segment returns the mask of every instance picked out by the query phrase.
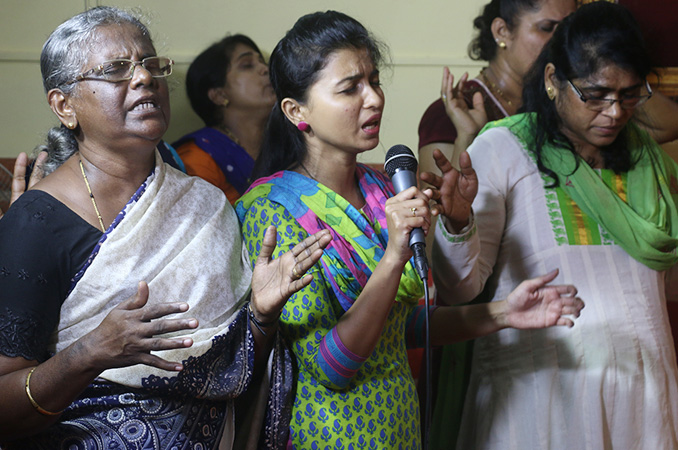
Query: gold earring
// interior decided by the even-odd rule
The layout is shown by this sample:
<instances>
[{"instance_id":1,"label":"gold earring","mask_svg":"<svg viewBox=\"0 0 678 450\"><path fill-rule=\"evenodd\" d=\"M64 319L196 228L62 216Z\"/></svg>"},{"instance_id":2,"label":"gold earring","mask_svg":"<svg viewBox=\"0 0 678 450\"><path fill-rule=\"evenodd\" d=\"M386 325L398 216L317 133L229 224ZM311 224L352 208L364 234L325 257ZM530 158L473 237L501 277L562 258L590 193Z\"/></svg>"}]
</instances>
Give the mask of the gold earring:
<instances>
[{"instance_id":1,"label":"gold earring","mask_svg":"<svg viewBox=\"0 0 678 450\"><path fill-rule=\"evenodd\" d=\"M546 89L547 95L548 96L550 100L554 100L555 96L555 92L553 87L552 86L548 86Z\"/></svg>"},{"instance_id":2,"label":"gold earring","mask_svg":"<svg viewBox=\"0 0 678 450\"><path fill-rule=\"evenodd\" d=\"M507 46L505 42L504 41L500 41L499 40L498 45L501 49L506 49Z\"/></svg>"},{"instance_id":3,"label":"gold earring","mask_svg":"<svg viewBox=\"0 0 678 450\"><path fill-rule=\"evenodd\" d=\"M71 122L70 121L67 125L67 128L72 129L76 128L75 127L75 124Z\"/></svg>"},{"instance_id":4,"label":"gold earring","mask_svg":"<svg viewBox=\"0 0 678 450\"><path fill-rule=\"evenodd\" d=\"M222 102L222 106L227 107L230 102L228 99L224 99L223 104Z\"/></svg>"}]
</instances>

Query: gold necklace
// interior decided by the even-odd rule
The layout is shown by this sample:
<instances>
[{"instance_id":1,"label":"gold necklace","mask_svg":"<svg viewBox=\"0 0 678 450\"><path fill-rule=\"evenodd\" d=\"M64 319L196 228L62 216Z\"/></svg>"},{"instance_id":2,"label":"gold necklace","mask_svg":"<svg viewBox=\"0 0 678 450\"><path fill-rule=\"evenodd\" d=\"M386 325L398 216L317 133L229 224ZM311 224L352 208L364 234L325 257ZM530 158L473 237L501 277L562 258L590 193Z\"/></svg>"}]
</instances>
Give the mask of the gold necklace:
<instances>
[{"instance_id":1,"label":"gold necklace","mask_svg":"<svg viewBox=\"0 0 678 450\"><path fill-rule=\"evenodd\" d=\"M225 133L230 139L238 145L240 145L239 139L238 139L228 127L221 125L220 124L217 128L221 131Z\"/></svg>"},{"instance_id":2,"label":"gold necklace","mask_svg":"<svg viewBox=\"0 0 678 450\"><path fill-rule=\"evenodd\" d=\"M486 67L482 69L480 73L484 81L489 84L493 91L503 100L510 106L513 106L513 102L509 99L508 99L500 88L494 83L489 79L485 73L485 70L488 68Z\"/></svg>"},{"instance_id":3,"label":"gold necklace","mask_svg":"<svg viewBox=\"0 0 678 450\"><path fill-rule=\"evenodd\" d=\"M91 200L96 214L103 232L106 232L103 222L102 217L99 211L88 180L87 176L86 176L83 164L79 157L79 163L84 180Z\"/></svg>"}]
</instances>

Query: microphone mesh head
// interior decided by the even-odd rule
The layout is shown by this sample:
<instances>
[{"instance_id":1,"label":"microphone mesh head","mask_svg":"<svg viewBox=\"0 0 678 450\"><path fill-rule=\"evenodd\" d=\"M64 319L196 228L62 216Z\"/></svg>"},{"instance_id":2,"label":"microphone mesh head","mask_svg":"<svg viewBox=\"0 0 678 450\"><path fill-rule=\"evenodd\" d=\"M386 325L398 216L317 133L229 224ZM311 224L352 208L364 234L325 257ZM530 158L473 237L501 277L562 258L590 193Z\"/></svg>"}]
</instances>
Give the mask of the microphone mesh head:
<instances>
[{"instance_id":1,"label":"microphone mesh head","mask_svg":"<svg viewBox=\"0 0 678 450\"><path fill-rule=\"evenodd\" d=\"M408 170L413 172L417 171L418 162L412 151L406 145L395 145L389 149L386 155L384 168L388 175L391 179L395 173L400 170Z\"/></svg>"}]
</instances>

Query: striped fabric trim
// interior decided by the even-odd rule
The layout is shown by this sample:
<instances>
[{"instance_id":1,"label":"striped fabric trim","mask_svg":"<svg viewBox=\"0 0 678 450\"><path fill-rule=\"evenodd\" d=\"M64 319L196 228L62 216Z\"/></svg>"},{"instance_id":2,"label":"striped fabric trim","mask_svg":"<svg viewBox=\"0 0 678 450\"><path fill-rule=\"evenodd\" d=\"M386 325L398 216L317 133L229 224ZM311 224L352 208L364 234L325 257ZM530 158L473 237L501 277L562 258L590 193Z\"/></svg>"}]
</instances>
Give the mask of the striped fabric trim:
<instances>
[{"instance_id":1,"label":"striped fabric trim","mask_svg":"<svg viewBox=\"0 0 678 450\"><path fill-rule=\"evenodd\" d=\"M360 368L367 358L361 357L355 354L345 347L338 334L335 327L330 330L320 342L318 360L319 367L332 383L341 388L345 387Z\"/></svg>"},{"instance_id":2,"label":"striped fabric trim","mask_svg":"<svg viewBox=\"0 0 678 450\"><path fill-rule=\"evenodd\" d=\"M556 192L565 228L569 245L601 245L600 235L597 223L588 216L584 214L574 201L558 186Z\"/></svg>"},{"instance_id":3,"label":"striped fabric trim","mask_svg":"<svg viewBox=\"0 0 678 450\"><path fill-rule=\"evenodd\" d=\"M565 192L560 186L555 191L559 212L562 217L562 221L567 239L559 242L562 244L571 245L610 245L612 242L606 232L601 228L597 222L583 212L577 205ZM605 184L619 196L623 201L627 201L627 177L623 174L616 174L610 170L600 170L598 172ZM556 205L549 205L551 210L550 215L553 216L559 214L551 208Z\"/></svg>"},{"instance_id":4,"label":"striped fabric trim","mask_svg":"<svg viewBox=\"0 0 678 450\"><path fill-rule=\"evenodd\" d=\"M440 228L443 236L448 242L453 243L461 243L465 242L469 240L474 236L477 231L474 214L472 213L470 217L469 224L460 231L459 234L452 234L447 231L444 218L442 215L438 216L438 223L435 225Z\"/></svg>"}]
</instances>

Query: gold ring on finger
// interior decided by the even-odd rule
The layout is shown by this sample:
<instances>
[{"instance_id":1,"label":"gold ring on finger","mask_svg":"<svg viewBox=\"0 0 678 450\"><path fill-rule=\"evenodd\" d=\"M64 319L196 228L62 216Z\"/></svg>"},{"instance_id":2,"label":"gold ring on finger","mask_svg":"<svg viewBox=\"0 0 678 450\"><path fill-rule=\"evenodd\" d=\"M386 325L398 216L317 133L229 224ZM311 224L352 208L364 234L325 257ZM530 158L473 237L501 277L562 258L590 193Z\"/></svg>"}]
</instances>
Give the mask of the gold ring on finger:
<instances>
[{"instance_id":1,"label":"gold ring on finger","mask_svg":"<svg viewBox=\"0 0 678 450\"><path fill-rule=\"evenodd\" d=\"M417 209L416 207L412 207L411 209L413 217L416 217L416 213Z\"/></svg>"},{"instance_id":2,"label":"gold ring on finger","mask_svg":"<svg viewBox=\"0 0 678 450\"><path fill-rule=\"evenodd\" d=\"M294 278L297 279L299 279L303 276L298 273L296 265L294 265L292 270Z\"/></svg>"}]
</instances>

